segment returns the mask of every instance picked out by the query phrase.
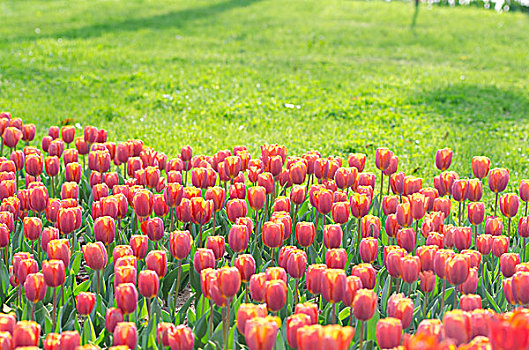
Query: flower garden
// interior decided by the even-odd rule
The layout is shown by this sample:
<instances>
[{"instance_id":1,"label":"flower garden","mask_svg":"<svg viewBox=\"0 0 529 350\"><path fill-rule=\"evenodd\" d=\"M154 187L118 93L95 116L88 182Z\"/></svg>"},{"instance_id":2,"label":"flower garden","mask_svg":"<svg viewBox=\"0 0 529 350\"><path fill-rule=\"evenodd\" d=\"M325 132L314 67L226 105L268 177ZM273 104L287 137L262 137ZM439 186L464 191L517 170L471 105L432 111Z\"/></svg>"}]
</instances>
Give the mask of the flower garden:
<instances>
[{"instance_id":1,"label":"flower garden","mask_svg":"<svg viewBox=\"0 0 529 350\"><path fill-rule=\"evenodd\" d=\"M372 154L351 153L347 158L324 155L315 150L295 155L279 144L262 144L260 154L251 154L244 145L207 155L195 154L191 146L183 146L179 156L170 157L135 138L127 141L107 140L107 131L95 127L51 126L46 136L36 140L36 127L7 112L0 114L2 145L0 164L0 266L2 313L0 317L0 349L220 349L395 349L529 349L529 266L527 256L529 180L517 182L518 193L506 193L510 178L508 169L494 167L494 159L476 155L468 166L474 177L465 179L449 169L455 153L447 147L430 156L439 172L432 180L399 172L399 155L384 147ZM378 173L365 172L366 162L374 163Z\"/></svg>"}]
</instances>

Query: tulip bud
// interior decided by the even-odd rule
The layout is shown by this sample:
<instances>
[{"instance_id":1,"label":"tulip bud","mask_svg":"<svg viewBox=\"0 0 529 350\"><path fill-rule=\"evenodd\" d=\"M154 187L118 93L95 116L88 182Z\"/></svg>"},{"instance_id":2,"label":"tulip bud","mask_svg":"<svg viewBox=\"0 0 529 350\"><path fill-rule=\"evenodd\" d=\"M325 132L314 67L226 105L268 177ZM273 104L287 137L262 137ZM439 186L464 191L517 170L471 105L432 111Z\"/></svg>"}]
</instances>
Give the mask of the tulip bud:
<instances>
[{"instance_id":1,"label":"tulip bud","mask_svg":"<svg viewBox=\"0 0 529 350\"><path fill-rule=\"evenodd\" d=\"M495 236L494 238L493 236L492 247L492 251L494 255L495 256L499 258L501 256L508 251L509 244L509 240L508 237L504 236Z\"/></svg>"},{"instance_id":2,"label":"tulip bud","mask_svg":"<svg viewBox=\"0 0 529 350\"><path fill-rule=\"evenodd\" d=\"M475 294L466 294L461 297L460 302L460 306L461 310L466 311L472 311L476 309L481 309L482 307L482 301L480 296Z\"/></svg>"},{"instance_id":3,"label":"tulip bud","mask_svg":"<svg viewBox=\"0 0 529 350\"><path fill-rule=\"evenodd\" d=\"M243 254L237 256L235 260L234 265L239 271L241 278L242 283L248 283L252 275L255 274L256 268L256 264L254 259L252 255L248 254Z\"/></svg>"},{"instance_id":4,"label":"tulip bud","mask_svg":"<svg viewBox=\"0 0 529 350\"><path fill-rule=\"evenodd\" d=\"M474 176L478 178L478 179L482 179L486 177L489 171L490 165L490 159L486 157L479 156L475 156L472 160L472 168Z\"/></svg>"},{"instance_id":5,"label":"tulip bud","mask_svg":"<svg viewBox=\"0 0 529 350\"><path fill-rule=\"evenodd\" d=\"M347 252L342 248L336 248L334 249L328 249L326 253L325 261L327 266L332 269L345 269L345 267L347 260Z\"/></svg>"},{"instance_id":6,"label":"tulip bud","mask_svg":"<svg viewBox=\"0 0 529 350\"><path fill-rule=\"evenodd\" d=\"M354 193L350 198L350 207L353 217L359 219L367 214L371 205L371 198L364 194Z\"/></svg>"},{"instance_id":7,"label":"tulip bud","mask_svg":"<svg viewBox=\"0 0 529 350\"><path fill-rule=\"evenodd\" d=\"M258 273L252 275L249 282L249 288L252 299L257 302L263 302L265 299L265 285L267 281L267 279L265 273Z\"/></svg>"},{"instance_id":8,"label":"tulip bud","mask_svg":"<svg viewBox=\"0 0 529 350\"><path fill-rule=\"evenodd\" d=\"M151 250L147 255L145 259L147 269L152 270L156 272L159 278L163 278L167 271L167 258L165 250Z\"/></svg>"},{"instance_id":9,"label":"tulip bud","mask_svg":"<svg viewBox=\"0 0 529 350\"><path fill-rule=\"evenodd\" d=\"M273 312L277 312L283 308L285 304L287 296L288 288L284 280L269 280L265 285L265 292L264 294L266 303L269 310Z\"/></svg>"},{"instance_id":10,"label":"tulip bud","mask_svg":"<svg viewBox=\"0 0 529 350\"><path fill-rule=\"evenodd\" d=\"M509 193L502 195L500 198L500 207L502 214L508 218L512 218L513 217L517 214L519 206L519 199L517 195L513 193Z\"/></svg>"},{"instance_id":11,"label":"tulip bud","mask_svg":"<svg viewBox=\"0 0 529 350\"><path fill-rule=\"evenodd\" d=\"M322 291L322 285L323 273L328 267L324 264L313 264L308 267L306 277L306 283L308 291L312 294L320 294Z\"/></svg>"},{"instance_id":12,"label":"tulip bud","mask_svg":"<svg viewBox=\"0 0 529 350\"><path fill-rule=\"evenodd\" d=\"M36 303L44 299L46 292L47 287L44 279L44 275L41 273L29 273L25 279L24 285L24 289L26 297L31 303Z\"/></svg>"},{"instance_id":13,"label":"tulip bud","mask_svg":"<svg viewBox=\"0 0 529 350\"><path fill-rule=\"evenodd\" d=\"M58 259L63 261L65 267L69 265L70 261L70 257L71 253L70 252L69 241L66 239L55 239L48 242L47 253L49 259Z\"/></svg>"},{"instance_id":14,"label":"tulip bud","mask_svg":"<svg viewBox=\"0 0 529 350\"><path fill-rule=\"evenodd\" d=\"M453 153L452 149L448 148L443 148L445 149L438 149L435 158L435 162L436 166L440 171L444 171L448 169L450 166L452 159Z\"/></svg>"},{"instance_id":15,"label":"tulip bud","mask_svg":"<svg viewBox=\"0 0 529 350\"><path fill-rule=\"evenodd\" d=\"M42 228L42 223L40 219L41 218L33 217L27 217L23 219L23 224L24 234L26 238L27 239L33 241L37 240L41 236Z\"/></svg>"},{"instance_id":16,"label":"tulip bud","mask_svg":"<svg viewBox=\"0 0 529 350\"><path fill-rule=\"evenodd\" d=\"M65 266L62 260L58 260L44 260L42 270L44 278L45 284L50 287L54 288L62 285L65 281Z\"/></svg>"},{"instance_id":17,"label":"tulip bud","mask_svg":"<svg viewBox=\"0 0 529 350\"><path fill-rule=\"evenodd\" d=\"M377 302L377 297L373 290L367 289L361 289L357 291L357 292L353 302L353 312L356 319L362 322L367 321L372 318L376 310Z\"/></svg>"},{"instance_id":18,"label":"tulip bud","mask_svg":"<svg viewBox=\"0 0 529 350\"><path fill-rule=\"evenodd\" d=\"M245 330L244 334L247 346L251 350L272 350L274 347L279 329L280 322L278 318L269 316L267 317L256 317L246 322Z\"/></svg>"},{"instance_id":19,"label":"tulip bud","mask_svg":"<svg viewBox=\"0 0 529 350\"><path fill-rule=\"evenodd\" d=\"M392 317L388 317L380 320L377 324L376 331L376 336L378 344L381 349L386 349L395 348L399 346L401 338L403 327L400 320Z\"/></svg>"},{"instance_id":20,"label":"tulip bud","mask_svg":"<svg viewBox=\"0 0 529 350\"><path fill-rule=\"evenodd\" d=\"M469 274L470 270L469 263L468 259L461 254L456 254L446 262L446 276L449 283L457 286L465 282Z\"/></svg>"},{"instance_id":21,"label":"tulip bud","mask_svg":"<svg viewBox=\"0 0 529 350\"><path fill-rule=\"evenodd\" d=\"M491 170L489 176L488 181L489 187L492 192L496 193L503 192L506 188L508 184L509 180L509 173L508 169L495 168Z\"/></svg>"},{"instance_id":22,"label":"tulip bud","mask_svg":"<svg viewBox=\"0 0 529 350\"><path fill-rule=\"evenodd\" d=\"M171 253L175 259L180 260L185 259L189 254L191 249L192 241L193 241L189 231L173 231L170 235L169 241L169 245Z\"/></svg>"},{"instance_id":23,"label":"tulip bud","mask_svg":"<svg viewBox=\"0 0 529 350\"><path fill-rule=\"evenodd\" d=\"M292 278L299 280L305 273L307 262L307 256L305 252L301 250L295 249L289 256L287 262L287 271Z\"/></svg>"},{"instance_id":24,"label":"tulip bud","mask_svg":"<svg viewBox=\"0 0 529 350\"><path fill-rule=\"evenodd\" d=\"M470 316L467 312L460 310L453 310L447 312L443 318L443 322L445 334L446 337L453 340L457 345L466 343L470 340L471 332Z\"/></svg>"},{"instance_id":25,"label":"tulip bud","mask_svg":"<svg viewBox=\"0 0 529 350\"><path fill-rule=\"evenodd\" d=\"M432 292L435 286L436 277L435 274L431 271L424 271L420 273L420 288L423 293L428 293Z\"/></svg>"},{"instance_id":26,"label":"tulip bud","mask_svg":"<svg viewBox=\"0 0 529 350\"><path fill-rule=\"evenodd\" d=\"M159 280L158 276L156 272L151 270L146 270L140 272L138 276L138 287L140 294L144 297L148 299L154 298L158 294L159 286Z\"/></svg>"},{"instance_id":27,"label":"tulip bud","mask_svg":"<svg viewBox=\"0 0 529 350\"><path fill-rule=\"evenodd\" d=\"M195 253L193 264L195 269L199 274L203 269L208 268L214 268L215 266L215 257L213 251L209 249L203 248L198 248Z\"/></svg>"},{"instance_id":28,"label":"tulip bud","mask_svg":"<svg viewBox=\"0 0 529 350\"><path fill-rule=\"evenodd\" d=\"M323 271L321 289L323 298L328 302L332 303L336 303L342 301L345 293L346 287L346 282L347 278L345 272L341 269L336 269L330 268Z\"/></svg>"},{"instance_id":29,"label":"tulip bud","mask_svg":"<svg viewBox=\"0 0 529 350\"><path fill-rule=\"evenodd\" d=\"M515 253L505 253L500 256L500 258L499 263L501 272L505 278L508 278L514 275L516 266L520 263L520 258L519 254Z\"/></svg>"},{"instance_id":30,"label":"tulip bud","mask_svg":"<svg viewBox=\"0 0 529 350\"><path fill-rule=\"evenodd\" d=\"M81 315L89 315L92 311L95 305L96 299L95 294L93 293L86 292L82 292L76 296L76 302L77 312Z\"/></svg>"},{"instance_id":31,"label":"tulip bud","mask_svg":"<svg viewBox=\"0 0 529 350\"><path fill-rule=\"evenodd\" d=\"M370 237L366 238L363 238L359 244L359 248L360 256L363 262L367 263L371 263L376 260L376 259L378 255L378 240L374 238Z\"/></svg>"},{"instance_id":32,"label":"tulip bud","mask_svg":"<svg viewBox=\"0 0 529 350\"><path fill-rule=\"evenodd\" d=\"M115 287L115 298L118 306L125 315L129 314L135 311L137 305L138 293L136 287L133 283L121 283Z\"/></svg>"},{"instance_id":33,"label":"tulip bud","mask_svg":"<svg viewBox=\"0 0 529 350\"><path fill-rule=\"evenodd\" d=\"M94 243L88 243L82 247L83 253L84 258L88 266L92 269L98 271L104 269L107 263L108 259L106 249L102 242L96 242Z\"/></svg>"},{"instance_id":34,"label":"tulip bud","mask_svg":"<svg viewBox=\"0 0 529 350\"><path fill-rule=\"evenodd\" d=\"M137 333L136 324L132 322L121 322L116 325L113 334L113 346L121 345L125 345L131 349L135 349L137 344Z\"/></svg>"},{"instance_id":35,"label":"tulip bud","mask_svg":"<svg viewBox=\"0 0 529 350\"><path fill-rule=\"evenodd\" d=\"M403 248L409 253L413 251L415 247L416 241L416 235L414 230L410 228L405 228L407 229L400 229L397 233L397 244L401 247Z\"/></svg>"}]
</instances>

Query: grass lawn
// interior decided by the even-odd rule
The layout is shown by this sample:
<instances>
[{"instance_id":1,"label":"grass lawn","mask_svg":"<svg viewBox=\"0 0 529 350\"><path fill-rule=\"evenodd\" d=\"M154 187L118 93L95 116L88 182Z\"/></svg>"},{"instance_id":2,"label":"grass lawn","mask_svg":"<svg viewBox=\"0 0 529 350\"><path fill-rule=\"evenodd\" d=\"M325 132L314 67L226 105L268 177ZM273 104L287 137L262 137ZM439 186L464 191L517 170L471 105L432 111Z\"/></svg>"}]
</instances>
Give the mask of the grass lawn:
<instances>
[{"instance_id":1,"label":"grass lawn","mask_svg":"<svg viewBox=\"0 0 529 350\"><path fill-rule=\"evenodd\" d=\"M405 171L427 177L435 173L433 159L436 148L448 146L455 150L453 168L463 176L471 175L470 160L473 155L488 155L494 166L508 166L514 178L528 177L529 87L529 16L519 13L504 14L473 8L422 7L415 30L409 29L414 7L411 3L331 0L325 1L176 0L69 1L1 1L0 9L0 108L37 125L39 134L44 133L47 126L69 119L81 125L90 124L107 128L111 139L142 138L149 145L173 155L185 144L191 144L198 153L207 153L245 143L255 155L261 143L283 143L295 154L311 149L318 149L325 155L364 151L371 157L378 146L390 146L400 157L400 167Z\"/></svg>"}]
</instances>

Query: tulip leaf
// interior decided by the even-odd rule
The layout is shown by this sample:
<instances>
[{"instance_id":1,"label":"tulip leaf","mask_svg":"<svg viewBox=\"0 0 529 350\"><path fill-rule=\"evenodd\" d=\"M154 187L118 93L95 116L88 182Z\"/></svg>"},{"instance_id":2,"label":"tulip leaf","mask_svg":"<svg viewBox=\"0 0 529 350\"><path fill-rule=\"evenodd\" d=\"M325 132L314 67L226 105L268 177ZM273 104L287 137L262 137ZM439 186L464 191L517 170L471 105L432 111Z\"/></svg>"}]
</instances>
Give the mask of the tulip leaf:
<instances>
[{"instance_id":1,"label":"tulip leaf","mask_svg":"<svg viewBox=\"0 0 529 350\"><path fill-rule=\"evenodd\" d=\"M367 332L366 340L375 340L376 338L376 326L380 318L379 313L380 312L375 312L374 316L368 321L366 323L366 334Z\"/></svg>"},{"instance_id":2,"label":"tulip leaf","mask_svg":"<svg viewBox=\"0 0 529 350\"><path fill-rule=\"evenodd\" d=\"M83 322L83 330L85 342L88 343L93 342L96 338L94 328L91 320L90 317L86 317L86 318Z\"/></svg>"},{"instance_id":3,"label":"tulip leaf","mask_svg":"<svg viewBox=\"0 0 529 350\"><path fill-rule=\"evenodd\" d=\"M89 289L91 280L89 279L88 279L75 287L74 291L74 295L77 295L82 292L87 292Z\"/></svg>"},{"instance_id":4,"label":"tulip leaf","mask_svg":"<svg viewBox=\"0 0 529 350\"><path fill-rule=\"evenodd\" d=\"M282 332L278 332L276 339L275 345L274 349L277 350L285 350L285 344L286 342L283 336Z\"/></svg>"},{"instance_id":5,"label":"tulip leaf","mask_svg":"<svg viewBox=\"0 0 529 350\"><path fill-rule=\"evenodd\" d=\"M482 292L485 296L488 302L489 302L489 306L494 309L495 312L500 312L500 308L499 307L490 294L482 285Z\"/></svg>"}]
</instances>

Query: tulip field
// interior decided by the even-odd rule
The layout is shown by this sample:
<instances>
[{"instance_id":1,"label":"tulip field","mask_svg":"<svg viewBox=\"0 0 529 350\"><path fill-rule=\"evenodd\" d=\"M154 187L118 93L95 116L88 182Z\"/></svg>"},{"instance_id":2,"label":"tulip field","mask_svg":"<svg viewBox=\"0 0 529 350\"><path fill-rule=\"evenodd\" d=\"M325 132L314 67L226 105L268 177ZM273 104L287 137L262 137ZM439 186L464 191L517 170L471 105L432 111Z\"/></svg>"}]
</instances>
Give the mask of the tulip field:
<instances>
[{"instance_id":1,"label":"tulip field","mask_svg":"<svg viewBox=\"0 0 529 350\"><path fill-rule=\"evenodd\" d=\"M447 147L430 156L439 174L430 179L399 172L399 155L381 146L372 154L352 153L345 157L322 155L317 149L294 155L279 144L263 144L259 154L251 154L243 144L208 155L196 154L191 145L183 146L179 155L171 157L148 146L140 139L108 141L107 131L96 127L51 126L43 138L36 139L36 126L4 111L0 116L2 141L0 165L0 276L1 280L0 349L257 349L481 349L528 349L529 341L529 266L526 245L529 234L529 180L518 181L516 193L505 191L513 182L508 169L495 167L492 159L477 154L468 165L471 178L462 177L449 168L457 154ZM373 163L378 172L368 172L365 165Z\"/></svg>"}]
</instances>

